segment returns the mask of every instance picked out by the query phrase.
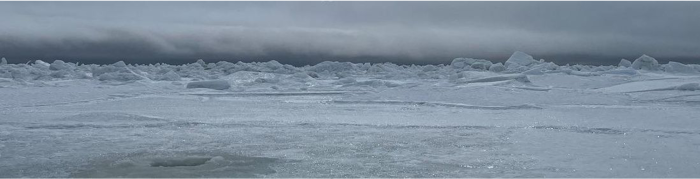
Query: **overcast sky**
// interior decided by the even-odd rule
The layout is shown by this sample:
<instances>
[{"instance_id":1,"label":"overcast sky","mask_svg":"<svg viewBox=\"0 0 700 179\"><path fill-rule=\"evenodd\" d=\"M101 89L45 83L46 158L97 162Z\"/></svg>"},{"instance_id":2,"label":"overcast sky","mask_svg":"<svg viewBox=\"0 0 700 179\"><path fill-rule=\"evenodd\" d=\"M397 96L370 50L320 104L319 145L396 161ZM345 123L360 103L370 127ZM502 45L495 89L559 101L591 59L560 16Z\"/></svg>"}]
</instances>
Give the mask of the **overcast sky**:
<instances>
[{"instance_id":1,"label":"overcast sky","mask_svg":"<svg viewBox=\"0 0 700 179\"><path fill-rule=\"evenodd\" d=\"M261 61L274 60L294 64L315 63L323 60L419 63L445 63L456 57L470 57L504 61L515 50L526 52L538 58L560 62L598 61L603 60L618 62L620 58L633 58L646 54L663 59L700 62L700 2L0 2L0 55L14 61L39 59L50 61L57 59L95 63L119 60L147 62L190 61L200 58L211 61L228 60Z\"/></svg>"}]
</instances>

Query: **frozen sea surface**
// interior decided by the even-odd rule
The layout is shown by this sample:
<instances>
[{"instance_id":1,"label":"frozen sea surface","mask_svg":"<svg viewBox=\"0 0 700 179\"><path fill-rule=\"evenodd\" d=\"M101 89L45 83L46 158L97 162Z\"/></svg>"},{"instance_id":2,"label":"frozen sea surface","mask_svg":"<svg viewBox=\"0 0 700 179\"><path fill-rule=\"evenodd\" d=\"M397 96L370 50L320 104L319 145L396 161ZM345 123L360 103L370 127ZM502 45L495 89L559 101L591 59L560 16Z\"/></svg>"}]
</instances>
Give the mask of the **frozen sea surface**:
<instances>
[{"instance_id":1,"label":"frozen sea surface","mask_svg":"<svg viewBox=\"0 0 700 179\"><path fill-rule=\"evenodd\" d=\"M188 82L209 79L204 72L179 70L182 79L156 80L142 67L124 67L123 74L134 74L144 78L109 80L75 77L21 80L6 78L0 82L0 177L700 177L700 91L676 89L681 85L700 82L698 75L641 70L635 74L610 74L582 75L575 73L548 73L519 76L516 72L506 74L465 69L456 77L452 66L418 69L427 73L425 77L412 77L401 71L373 74L371 65L365 74L314 72L327 68L342 71L344 65L303 69L309 73L291 72L250 72L245 70L215 78L230 81L230 89L186 88ZM390 65L381 66L386 72Z\"/></svg>"}]
</instances>

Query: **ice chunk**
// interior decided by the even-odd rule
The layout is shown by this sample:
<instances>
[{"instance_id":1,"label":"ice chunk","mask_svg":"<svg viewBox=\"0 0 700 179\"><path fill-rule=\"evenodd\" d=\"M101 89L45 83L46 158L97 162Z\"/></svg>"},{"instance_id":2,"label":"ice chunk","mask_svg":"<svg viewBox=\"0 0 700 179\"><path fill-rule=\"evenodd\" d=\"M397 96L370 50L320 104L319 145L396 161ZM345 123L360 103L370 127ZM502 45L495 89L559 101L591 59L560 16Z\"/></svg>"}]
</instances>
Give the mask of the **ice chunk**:
<instances>
[{"instance_id":1,"label":"ice chunk","mask_svg":"<svg viewBox=\"0 0 700 179\"><path fill-rule=\"evenodd\" d=\"M664 71L671 73L696 73L699 71L697 71L692 67L678 62L670 61L668 64L664 65Z\"/></svg>"},{"instance_id":2,"label":"ice chunk","mask_svg":"<svg viewBox=\"0 0 700 179\"><path fill-rule=\"evenodd\" d=\"M179 75L175 72L171 70L166 73L162 75L161 76L156 78L156 80L171 81L177 81L181 80L181 76Z\"/></svg>"},{"instance_id":3,"label":"ice chunk","mask_svg":"<svg viewBox=\"0 0 700 179\"><path fill-rule=\"evenodd\" d=\"M477 61L477 59L467 58L454 58L450 65L454 68L457 69L462 69L466 67L467 66L469 66L476 61Z\"/></svg>"},{"instance_id":4,"label":"ice chunk","mask_svg":"<svg viewBox=\"0 0 700 179\"><path fill-rule=\"evenodd\" d=\"M621 59L621 60L618 65L618 66L623 67L630 67L632 66L632 62L629 62L631 61L625 59Z\"/></svg>"},{"instance_id":5,"label":"ice chunk","mask_svg":"<svg viewBox=\"0 0 700 179\"><path fill-rule=\"evenodd\" d=\"M50 63L49 69L52 70L60 71L63 70L72 70L72 66L71 66L63 61L61 60L55 60L51 65Z\"/></svg>"},{"instance_id":6,"label":"ice chunk","mask_svg":"<svg viewBox=\"0 0 700 179\"><path fill-rule=\"evenodd\" d=\"M203 67L208 65L206 63L206 62L203 61L203 59L199 59L194 63L196 63Z\"/></svg>"},{"instance_id":7,"label":"ice chunk","mask_svg":"<svg viewBox=\"0 0 700 179\"><path fill-rule=\"evenodd\" d=\"M98 78L98 80L103 81L133 81L147 78L136 73L130 69L122 60L111 65L99 66L92 69L93 76Z\"/></svg>"},{"instance_id":8,"label":"ice chunk","mask_svg":"<svg viewBox=\"0 0 700 179\"><path fill-rule=\"evenodd\" d=\"M7 61L4 57L0 59L0 65L6 65L7 63Z\"/></svg>"},{"instance_id":9,"label":"ice chunk","mask_svg":"<svg viewBox=\"0 0 700 179\"><path fill-rule=\"evenodd\" d=\"M120 61L117 62L113 64L112 65L116 67L126 67L128 66L124 63L126 62Z\"/></svg>"},{"instance_id":10,"label":"ice chunk","mask_svg":"<svg viewBox=\"0 0 700 179\"><path fill-rule=\"evenodd\" d=\"M489 70L489 69L492 64L492 62L487 60L477 60L471 64L471 68L483 70Z\"/></svg>"},{"instance_id":11,"label":"ice chunk","mask_svg":"<svg viewBox=\"0 0 700 179\"><path fill-rule=\"evenodd\" d=\"M355 66L352 63L348 62L340 62L328 61L324 61L309 68L309 71L320 73L326 71L332 72L351 71L355 70Z\"/></svg>"},{"instance_id":12,"label":"ice chunk","mask_svg":"<svg viewBox=\"0 0 700 179\"><path fill-rule=\"evenodd\" d=\"M303 81L307 81L312 79L312 78L308 73L302 72L298 72L293 74L292 73L291 78L292 78L296 80Z\"/></svg>"},{"instance_id":13,"label":"ice chunk","mask_svg":"<svg viewBox=\"0 0 700 179\"><path fill-rule=\"evenodd\" d=\"M497 63L495 64L494 64L489 67L489 71L496 72L501 72L507 69L506 68L502 63Z\"/></svg>"},{"instance_id":14,"label":"ice chunk","mask_svg":"<svg viewBox=\"0 0 700 179\"><path fill-rule=\"evenodd\" d=\"M423 67L422 71L424 72L437 71L439 68L433 65L427 65Z\"/></svg>"},{"instance_id":15,"label":"ice chunk","mask_svg":"<svg viewBox=\"0 0 700 179\"><path fill-rule=\"evenodd\" d=\"M456 69L461 69L465 67L466 65L465 59L463 58L457 58L453 59L450 65L451 66Z\"/></svg>"},{"instance_id":16,"label":"ice chunk","mask_svg":"<svg viewBox=\"0 0 700 179\"><path fill-rule=\"evenodd\" d=\"M126 65L122 60L111 65L99 66L92 68L93 77L94 76L96 76L97 77L103 74L113 72L120 72L124 73L128 72Z\"/></svg>"},{"instance_id":17,"label":"ice chunk","mask_svg":"<svg viewBox=\"0 0 700 179\"><path fill-rule=\"evenodd\" d=\"M47 68L51 65L41 60L36 60L34 64L34 66L41 67L45 67Z\"/></svg>"},{"instance_id":18,"label":"ice chunk","mask_svg":"<svg viewBox=\"0 0 700 179\"><path fill-rule=\"evenodd\" d=\"M652 57L646 55L642 55L642 56L638 58L632 63L631 67L638 70L648 70L652 71L654 70L658 70L659 66L658 61Z\"/></svg>"},{"instance_id":19,"label":"ice chunk","mask_svg":"<svg viewBox=\"0 0 700 179\"><path fill-rule=\"evenodd\" d=\"M525 53L520 51L515 51L511 56L505 63L505 66L508 67L512 65L525 66L527 66L534 63L537 63L537 61L531 56Z\"/></svg>"},{"instance_id":20,"label":"ice chunk","mask_svg":"<svg viewBox=\"0 0 700 179\"><path fill-rule=\"evenodd\" d=\"M614 66L597 66L599 67L595 67L591 69L589 70L593 72L598 72L611 70L615 68Z\"/></svg>"},{"instance_id":21,"label":"ice chunk","mask_svg":"<svg viewBox=\"0 0 700 179\"><path fill-rule=\"evenodd\" d=\"M214 80L212 81L201 81L191 82L187 84L186 88L205 88L219 90L229 89L231 86L228 81L222 80Z\"/></svg>"},{"instance_id":22,"label":"ice chunk","mask_svg":"<svg viewBox=\"0 0 700 179\"><path fill-rule=\"evenodd\" d=\"M528 70L522 73L524 74L531 75L540 75L544 74L545 71L551 71L556 70L560 67L559 66L551 62L548 63L543 63L535 65L529 70Z\"/></svg>"},{"instance_id":23,"label":"ice chunk","mask_svg":"<svg viewBox=\"0 0 700 179\"><path fill-rule=\"evenodd\" d=\"M688 66L692 67L694 70L695 68L695 70L700 72L700 65L698 64L689 64Z\"/></svg>"}]
</instances>

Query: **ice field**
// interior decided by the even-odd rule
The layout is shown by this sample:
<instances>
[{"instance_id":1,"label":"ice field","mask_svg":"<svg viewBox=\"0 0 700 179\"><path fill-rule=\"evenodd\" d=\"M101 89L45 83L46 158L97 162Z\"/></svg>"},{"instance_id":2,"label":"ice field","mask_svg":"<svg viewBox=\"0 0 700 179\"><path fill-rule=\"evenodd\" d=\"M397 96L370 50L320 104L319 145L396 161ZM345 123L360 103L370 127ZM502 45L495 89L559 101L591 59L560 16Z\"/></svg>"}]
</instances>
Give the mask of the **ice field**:
<instances>
[{"instance_id":1,"label":"ice field","mask_svg":"<svg viewBox=\"0 0 700 179\"><path fill-rule=\"evenodd\" d=\"M525 53L516 52L503 64L480 59L458 58L448 65L402 66L388 63L372 64L325 62L312 66L296 67L272 61L259 63L198 62L182 65L128 65L121 62L110 65L98 65L35 61L27 64L0 64L0 177L389 177L700 177L700 66L677 63L659 64L653 57L645 56L630 61L622 60L618 66L593 66L556 64L534 59Z\"/></svg>"}]
</instances>

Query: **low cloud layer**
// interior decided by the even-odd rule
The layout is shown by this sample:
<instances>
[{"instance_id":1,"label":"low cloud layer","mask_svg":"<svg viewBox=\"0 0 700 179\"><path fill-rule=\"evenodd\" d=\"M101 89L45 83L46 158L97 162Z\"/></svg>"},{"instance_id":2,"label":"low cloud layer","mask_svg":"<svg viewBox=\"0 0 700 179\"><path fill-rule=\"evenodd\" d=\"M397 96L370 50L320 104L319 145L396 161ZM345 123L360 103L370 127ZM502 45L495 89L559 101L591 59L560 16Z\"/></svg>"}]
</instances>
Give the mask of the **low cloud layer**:
<instances>
[{"instance_id":1,"label":"low cloud layer","mask_svg":"<svg viewBox=\"0 0 700 179\"><path fill-rule=\"evenodd\" d=\"M700 10L700 2L0 2L0 56L18 60L42 59L47 60L57 59L86 61L94 63L122 60L147 63L156 62L174 62L202 58L215 61L222 60L266 61L271 60L301 65L327 60L368 61L374 62L387 61L403 63L444 63L456 57L470 57L503 60L516 50L528 52L536 57L563 62L598 61L605 60L618 62L620 58L633 58L643 54L674 60L700 59Z\"/></svg>"}]
</instances>

